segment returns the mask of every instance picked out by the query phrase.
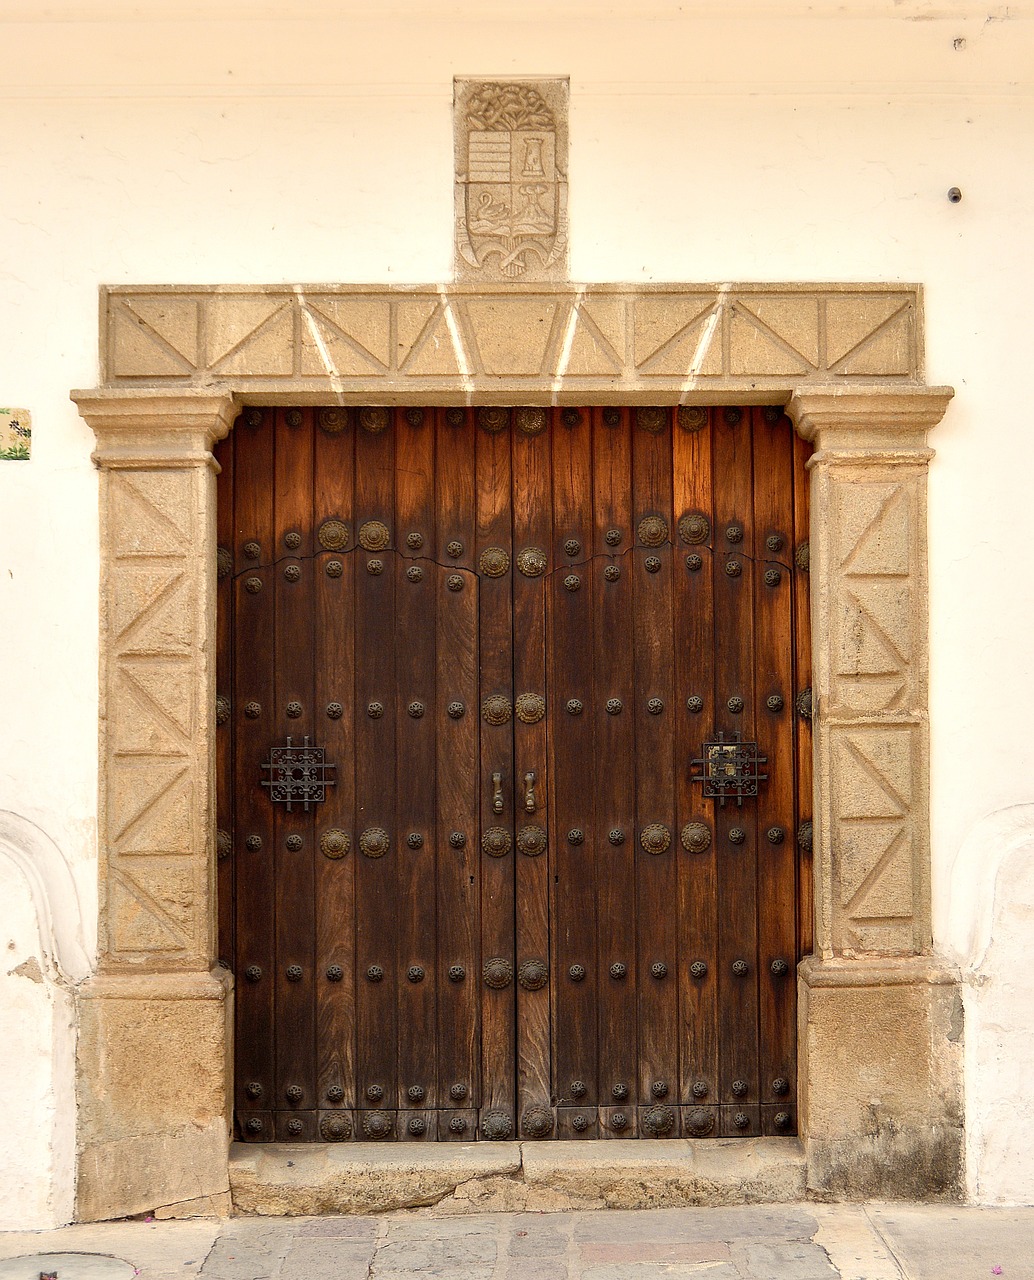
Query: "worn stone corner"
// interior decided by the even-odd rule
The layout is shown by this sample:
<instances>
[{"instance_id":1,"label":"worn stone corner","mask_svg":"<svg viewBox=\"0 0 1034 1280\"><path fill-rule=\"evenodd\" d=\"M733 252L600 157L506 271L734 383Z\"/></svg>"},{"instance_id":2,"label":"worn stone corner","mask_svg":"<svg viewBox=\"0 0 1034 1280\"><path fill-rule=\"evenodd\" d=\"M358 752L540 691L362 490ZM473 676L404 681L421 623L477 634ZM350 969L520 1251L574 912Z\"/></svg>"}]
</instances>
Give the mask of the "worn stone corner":
<instances>
[{"instance_id":1,"label":"worn stone corner","mask_svg":"<svg viewBox=\"0 0 1034 1280\"><path fill-rule=\"evenodd\" d=\"M839 962L842 978L854 970L854 978L822 985L822 964L806 964L801 992L802 1072L806 1074L808 1193L818 1199L959 1199L963 1188L962 1045L955 1031L957 984L919 958L883 962L882 968L862 962Z\"/></svg>"}]
</instances>

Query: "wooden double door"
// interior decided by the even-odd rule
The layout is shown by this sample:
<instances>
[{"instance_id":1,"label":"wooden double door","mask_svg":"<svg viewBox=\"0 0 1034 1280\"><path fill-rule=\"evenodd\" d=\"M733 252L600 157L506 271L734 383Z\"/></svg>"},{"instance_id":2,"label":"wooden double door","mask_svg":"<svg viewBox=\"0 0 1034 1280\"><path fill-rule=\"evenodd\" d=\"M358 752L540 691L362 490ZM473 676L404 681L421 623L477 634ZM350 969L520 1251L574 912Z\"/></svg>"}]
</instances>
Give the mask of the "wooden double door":
<instances>
[{"instance_id":1,"label":"wooden double door","mask_svg":"<svg viewBox=\"0 0 1034 1280\"><path fill-rule=\"evenodd\" d=\"M247 409L219 451L218 861L221 953L236 975L236 1131L244 1141L431 1140L744 1136L795 1132L795 962L809 948L810 764L806 447L775 409L370 409Z\"/></svg>"}]
</instances>

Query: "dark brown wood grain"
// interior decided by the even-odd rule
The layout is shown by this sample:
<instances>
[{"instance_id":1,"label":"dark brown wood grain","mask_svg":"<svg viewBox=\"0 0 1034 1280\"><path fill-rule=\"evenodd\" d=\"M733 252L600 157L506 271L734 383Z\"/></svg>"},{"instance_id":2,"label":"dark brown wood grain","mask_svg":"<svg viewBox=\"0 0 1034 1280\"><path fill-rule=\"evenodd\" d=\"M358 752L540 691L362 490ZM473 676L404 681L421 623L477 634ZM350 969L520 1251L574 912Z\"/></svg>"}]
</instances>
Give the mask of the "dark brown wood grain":
<instances>
[{"instance_id":1,"label":"dark brown wood grain","mask_svg":"<svg viewBox=\"0 0 1034 1280\"><path fill-rule=\"evenodd\" d=\"M315 733L311 534L313 457L311 411L276 410L274 457L274 526L272 580L275 602L274 740L280 744L290 738L297 745ZM313 815L300 805L275 805L272 856L277 880L275 1009L277 1110L312 1109L315 1105L315 947ZM289 1090L302 1088L301 1102L289 1102ZM301 536L301 546L292 549L287 540L292 533ZM292 849L287 841L296 834L302 841L301 849ZM293 981L288 973L297 965L302 978ZM292 715L292 704L300 707L300 714Z\"/></svg>"},{"instance_id":2,"label":"dark brown wood grain","mask_svg":"<svg viewBox=\"0 0 1034 1280\"><path fill-rule=\"evenodd\" d=\"M479 788L481 833L498 826L514 834L513 681L512 589L509 574L494 578L480 569L480 556L492 547L513 558L511 511L511 452L509 429L493 432L478 424L475 428L475 580L463 588L477 591L479 613L481 750L479 776L471 782ZM481 900L482 964L500 959L511 966L512 977L506 986L492 988L477 974L482 993L482 1125L488 1112L500 1112L509 1117L516 1133L516 1096L514 884L514 847L504 857L481 856ZM503 724L490 724L482 712L487 698L500 697L507 701L511 711ZM493 773L501 774L502 812L493 812Z\"/></svg>"},{"instance_id":3,"label":"dark brown wood grain","mask_svg":"<svg viewBox=\"0 0 1034 1280\"><path fill-rule=\"evenodd\" d=\"M441 409L436 415L437 461L434 492L436 531L434 578L437 603L436 799L437 811L436 847L439 987L438 1012L439 1107L454 1109L467 1126L456 1135L445 1120L439 1124L439 1135L471 1139L476 1131L476 1107L480 1106L480 1012L481 1004L480 899L481 851L479 843L480 762L479 749L478 595L473 574L475 537L474 489L469 480L474 470L474 423L469 412L453 425ZM457 576L464 586L461 591L450 590L450 579ZM462 708L458 715L448 713L453 703Z\"/></svg>"},{"instance_id":4,"label":"dark brown wood grain","mask_svg":"<svg viewBox=\"0 0 1034 1280\"><path fill-rule=\"evenodd\" d=\"M550 839L553 871L552 897L553 1061L553 1092L561 1104L596 1105L598 1087L596 986L598 971L596 937L597 915L595 862L598 837L592 781L596 771L594 651L595 533L592 505L592 420L587 410L565 425L563 411L553 411L549 438L543 438L543 464L553 477L552 512L547 508L539 544L547 549L554 570L544 586L549 606L548 659L548 788L551 801ZM567 709L572 698L584 705L577 715ZM557 1136L579 1136L565 1124ZM580 981L571 977L572 966L584 974ZM585 1093L576 1097L575 1081L584 1085Z\"/></svg>"},{"instance_id":5,"label":"dark brown wood grain","mask_svg":"<svg viewBox=\"0 0 1034 1280\"><path fill-rule=\"evenodd\" d=\"M246 1140L321 1141L320 1120L349 1115L362 1139L383 1116L392 1141L471 1141L495 1111L524 1139L531 1109L552 1110L555 1138L649 1136L651 1108L674 1107L673 1135L693 1136L703 1106L715 1137L787 1133L795 1128L795 961L811 947L811 860L797 836L811 814L811 723L796 712L795 696L811 682L808 607L808 446L770 409L647 412L549 409L541 433L479 410L247 411L219 450L218 531L235 564L218 584L218 691L232 707L216 738L217 825L231 833L232 856L217 863L221 948L236 968L236 1125ZM309 735L336 767L336 784L313 812L273 805L261 781L271 746ZM742 806L705 799L689 763L717 732L757 742L770 777ZM549 982L536 990L520 983L520 965L547 961ZM322 546L317 531L330 518L348 526L344 547ZM388 546L363 549L359 531L372 520L389 529ZM713 836L700 852L683 847L681 830L700 822ZM510 834L510 851L492 858L481 838L493 826ZM385 856L364 855L361 836L379 827L389 834ZM545 553L541 575L519 573L516 557L528 547ZM519 852L522 830L545 829L546 852ZM506 985L488 985L483 966L495 959L512 966ZM702 542L678 531L683 515L708 520ZM543 717L517 715L521 694L545 698ZM349 852L328 858L320 840L343 831ZM668 846L654 854L643 840L651 827L669 832ZM489 724L485 702L505 698L510 718ZM651 516L665 523L656 546L640 527Z\"/></svg>"},{"instance_id":6,"label":"dark brown wood grain","mask_svg":"<svg viewBox=\"0 0 1034 1280\"><path fill-rule=\"evenodd\" d=\"M676 714L674 694L672 443L669 413L660 429L647 429L634 417L632 435L633 520L636 526L636 546L628 567L633 577L633 656L635 675L632 704L625 709L635 725L636 821L631 852L636 868L637 986L639 1032L638 1103L651 1104L659 1095L665 1099L675 1094L679 1079L678 1030L678 920L669 905L677 900L677 853L671 836L675 818L674 757ZM667 848L651 853L646 843L662 829L667 833ZM664 540L657 546L650 521L661 520ZM656 976L656 964L665 965L665 977Z\"/></svg>"},{"instance_id":7,"label":"dark brown wood grain","mask_svg":"<svg viewBox=\"0 0 1034 1280\"><path fill-rule=\"evenodd\" d=\"M396 450L395 525L399 555L395 558L396 770L396 804L398 840L396 903L399 974L399 1109L435 1107L438 1103L436 1013L440 976L437 961L436 912L430 908L436 897L435 737L438 725L436 681L436 577L425 572L426 554L434 542L434 425L430 414L398 410L395 415ZM408 545L413 534L423 539L422 547ZM408 1138L426 1137L409 1129L405 1128Z\"/></svg>"},{"instance_id":8,"label":"dark brown wood grain","mask_svg":"<svg viewBox=\"0 0 1034 1280\"><path fill-rule=\"evenodd\" d=\"M357 1079L358 1106L380 1102L386 1109L397 1106L397 1010L399 975L397 936L399 860L409 853L395 823L396 794L396 708L402 696L395 671L395 568L399 536L394 517L396 441L390 426L378 432L359 424L356 436L355 467L355 526L357 539L362 539L364 526L377 521L389 530L389 547L370 550L359 546L355 553L355 663L356 841L361 844L364 833L386 832L390 843L384 856L368 856L356 848Z\"/></svg>"},{"instance_id":9,"label":"dark brown wood grain","mask_svg":"<svg viewBox=\"0 0 1034 1280\"><path fill-rule=\"evenodd\" d=\"M794 735L791 691L793 682L792 607L792 521L793 437L787 420L758 409L752 410L754 445L754 520L757 554L753 568L755 620L756 724L767 762L768 779L757 801L758 828L759 1022L760 1100L767 1102L779 1100L773 1091L773 1080L793 1081L796 1034L796 909L794 813ZM773 695L784 699L780 710L772 710L767 702Z\"/></svg>"},{"instance_id":10,"label":"dark brown wood grain","mask_svg":"<svg viewBox=\"0 0 1034 1280\"><path fill-rule=\"evenodd\" d=\"M356 563L354 513L354 416L342 410L342 416L331 419L332 432L317 428L314 435L313 546L315 686L314 719L317 743L325 748L327 759L335 764L336 783L315 815L314 832L316 937L317 1047L317 1106L353 1109L358 1103L355 1087L356 1063L355 871L358 857L355 822L354 575ZM331 520L341 521L350 531L345 547L326 549L318 540L320 526ZM343 832L351 844L344 856L329 856L321 851L320 840L334 839L332 833ZM328 853L339 853L337 845L327 845Z\"/></svg>"},{"instance_id":11,"label":"dark brown wood grain","mask_svg":"<svg viewBox=\"0 0 1034 1280\"><path fill-rule=\"evenodd\" d=\"M692 781L691 764L715 726L714 676L712 436L711 411L702 410L702 420L695 417L673 425L673 572L675 612L674 651L675 687L674 706L676 829L678 833L678 970L680 1042L680 1102L689 1105L717 1097L718 1064L717 991L718 850L714 839L714 805L701 799L701 787ZM690 824L701 824L711 835L710 843L698 851L685 849L680 834ZM687 524L680 533L679 522L687 517L704 517L707 529ZM697 978L690 970L694 963L706 965L706 972ZM693 1093L693 1086L705 1090L699 1097Z\"/></svg>"},{"instance_id":12,"label":"dark brown wood grain","mask_svg":"<svg viewBox=\"0 0 1034 1280\"><path fill-rule=\"evenodd\" d=\"M630 414L622 409L611 426L601 413L594 435L593 455L595 543L604 561L621 571L612 582L599 573L594 583L593 688L584 692L585 715L593 717L595 738L595 838L597 901L597 963L584 981L593 985L598 1009L599 1060L598 1073L601 1137L634 1135L635 1093L638 1081L637 1010L635 982L611 977L611 965L622 964L634 973L636 954L635 812L633 587L635 532L632 507ZM629 1091L617 1112L628 1119L628 1127L618 1132L611 1127L607 1106L618 1101L615 1090ZM610 715L605 708L610 699L620 700L623 710ZM609 529L619 530L620 538L612 547L604 538Z\"/></svg>"},{"instance_id":13,"label":"dark brown wood grain","mask_svg":"<svg viewBox=\"0 0 1034 1280\"><path fill-rule=\"evenodd\" d=\"M240 425L236 439L234 474L235 487L233 552L238 569L234 582L234 734L234 787L237 933L236 940L235 1042L236 1108L239 1135L248 1140L273 1141L270 1108L275 1105L273 992L275 987L273 814L267 793L261 785L262 770L276 727L274 699L273 476L273 410L261 412L258 426ZM245 1128L248 1118L262 1125L256 1133ZM245 712L251 702L259 709L254 718Z\"/></svg>"},{"instance_id":14,"label":"dark brown wood grain","mask_svg":"<svg viewBox=\"0 0 1034 1280\"><path fill-rule=\"evenodd\" d=\"M751 412L722 410L715 412L713 460L714 506L715 728L728 740L738 733L745 742L755 740L752 560L754 551ZM719 1101L730 1104L757 1100L757 933L756 929L757 803L749 800L741 807L730 801L723 807L713 801L719 884L718 978L720 1057ZM748 966L745 975L736 975L733 967L740 960ZM742 710L734 712L728 703L731 698L742 699ZM730 838L733 830L745 833L741 844ZM734 1092L745 1083L746 1095Z\"/></svg>"},{"instance_id":15,"label":"dark brown wood grain","mask_svg":"<svg viewBox=\"0 0 1034 1280\"><path fill-rule=\"evenodd\" d=\"M517 702L524 694L549 699L546 652L548 577L526 577L511 562L508 575L513 596L514 778L514 804L517 852L514 859L516 951L518 974L523 963L544 962L550 969L550 887L558 849L556 833L552 832L547 769L547 719L522 720ZM512 434L512 480L513 546L518 552L529 545L548 551L553 533L551 517L553 502L549 431L533 436L516 429ZM551 982L534 990L517 983L517 1113L521 1118L532 1108L551 1107ZM550 838L544 853L531 857L520 851L520 832L534 827L547 832Z\"/></svg>"},{"instance_id":16,"label":"dark brown wood grain","mask_svg":"<svg viewBox=\"0 0 1034 1280\"><path fill-rule=\"evenodd\" d=\"M217 956L221 964L232 968L234 951L233 890L234 859L233 768L234 721L240 710L234 705L233 655L234 583L233 563L234 529L233 455L235 435L231 435L217 444L213 452L219 471L217 479L217 542L219 547L216 592L217 690L231 705L230 718L222 725L216 727L216 803L217 807L216 874L217 913ZM226 555L230 557L229 563L223 563Z\"/></svg>"},{"instance_id":17,"label":"dark brown wood grain","mask_svg":"<svg viewBox=\"0 0 1034 1280\"><path fill-rule=\"evenodd\" d=\"M795 560L793 574L794 620L795 688L799 691L812 686L811 655L810 572L798 567ZM812 446L794 434L794 473L793 486L795 555L810 542L810 476L806 465L812 453ZM813 745L811 721L801 719L795 712L797 784L797 822L812 821ZM811 953L813 947L814 893L812 852L798 846L798 957Z\"/></svg>"}]
</instances>

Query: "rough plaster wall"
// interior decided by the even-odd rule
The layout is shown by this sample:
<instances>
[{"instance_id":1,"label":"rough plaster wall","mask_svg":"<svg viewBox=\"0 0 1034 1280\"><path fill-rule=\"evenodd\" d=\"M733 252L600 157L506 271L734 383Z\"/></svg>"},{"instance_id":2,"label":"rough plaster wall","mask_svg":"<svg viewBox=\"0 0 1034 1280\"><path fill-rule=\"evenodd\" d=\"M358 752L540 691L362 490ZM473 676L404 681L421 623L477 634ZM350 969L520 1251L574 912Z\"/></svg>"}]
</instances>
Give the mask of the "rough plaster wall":
<instances>
[{"instance_id":1,"label":"rough plaster wall","mask_svg":"<svg viewBox=\"0 0 1034 1280\"><path fill-rule=\"evenodd\" d=\"M983 1203L1034 1204L1034 1120L1028 1103L1034 1094L1034 971L1029 961L1034 920L1034 804L1011 806L987 817L969 832L951 866L951 907L943 945L962 970L965 1011L966 1147L968 1185L971 1198Z\"/></svg>"},{"instance_id":2,"label":"rough plaster wall","mask_svg":"<svg viewBox=\"0 0 1034 1280\"><path fill-rule=\"evenodd\" d=\"M936 436L930 507L935 931L943 941L957 893L948 873L963 838L987 813L1031 799L1026 730L1034 717L1034 682L1026 637L1034 614L1034 587L1016 557L1034 534L1028 479L1034 468L1034 433L1028 430L1027 313L1034 290L1034 169L1019 158L1034 154L1031 21L989 21L986 11L954 2L945 21L827 21L675 17L675 6L650 6L655 16L578 18L575 4L551 22L539 11L498 10L499 20L383 16L344 22L5 24L5 95L0 107L0 170L7 176L0 216L0 403L29 407L35 419L32 463L0 465L0 617L5 618L5 731L0 740L0 805L28 816L52 833L75 871L88 930L95 916L96 710L96 486L87 431L66 399L68 388L96 383L96 291L99 283L437 280L449 277L451 254L451 76L462 72L571 74L571 273L582 280L920 280L927 288L928 381L953 383L959 392ZM987 1061L967 1058L967 1094L984 1097L992 1083ZM1034 1018L1020 993L1001 1016ZM944 199L950 185L964 189L960 206Z\"/></svg>"},{"instance_id":3,"label":"rough plaster wall","mask_svg":"<svg viewBox=\"0 0 1034 1280\"><path fill-rule=\"evenodd\" d=\"M74 1127L72 1052L75 1009L70 988L51 978L35 924L35 911L26 880L12 864L0 857L0 1045L0 1110L4 1117L4 1136L0 1146L0 1230L53 1227L69 1220L72 1211L74 1137L69 1141L69 1129Z\"/></svg>"},{"instance_id":4,"label":"rough plaster wall","mask_svg":"<svg viewBox=\"0 0 1034 1280\"><path fill-rule=\"evenodd\" d=\"M994 1203L1029 1203L1034 1201L1034 1122L1029 1103L1034 1094L1034 1025L1030 1016L1034 1003L1034 974L1030 962L1030 943L1034 919L1034 827L1023 848L998 875L993 937L986 953L966 984L966 1004L969 1038L966 1073L971 1081L968 1144L971 1193L979 1201Z\"/></svg>"}]
</instances>

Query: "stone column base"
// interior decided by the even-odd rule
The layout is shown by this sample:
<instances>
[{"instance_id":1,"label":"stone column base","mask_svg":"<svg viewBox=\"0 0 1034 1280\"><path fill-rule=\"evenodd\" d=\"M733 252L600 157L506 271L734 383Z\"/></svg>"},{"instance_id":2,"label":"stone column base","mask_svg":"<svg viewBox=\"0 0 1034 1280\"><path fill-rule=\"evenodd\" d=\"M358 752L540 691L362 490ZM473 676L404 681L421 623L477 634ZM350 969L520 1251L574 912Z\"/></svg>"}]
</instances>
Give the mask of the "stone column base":
<instances>
[{"instance_id":1,"label":"stone column base","mask_svg":"<svg viewBox=\"0 0 1034 1280\"><path fill-rule=\"evenodd\" d=\"M962 1005L957 973L932 956L849 960L807 957L799 967L800 1128L805 1143L808 1195L817 1199L961 1199L964 1193L962 1075Z\"/></svg>"},{"instance_id":2,"label":"stone column base","mask_svg":"<svg viewBox=\"0 0 1034 1280\"><path fill-rule=\"evenodd\" d=\"M194 1213L198 1202L214 1205L228 1204L228 1154L230 1111L232 980L228 972L96 976L83 985L79 995L78 1081L79 1137L76 1217L83 1222L153 1211Z\"/></svg>"}]
</instances>

